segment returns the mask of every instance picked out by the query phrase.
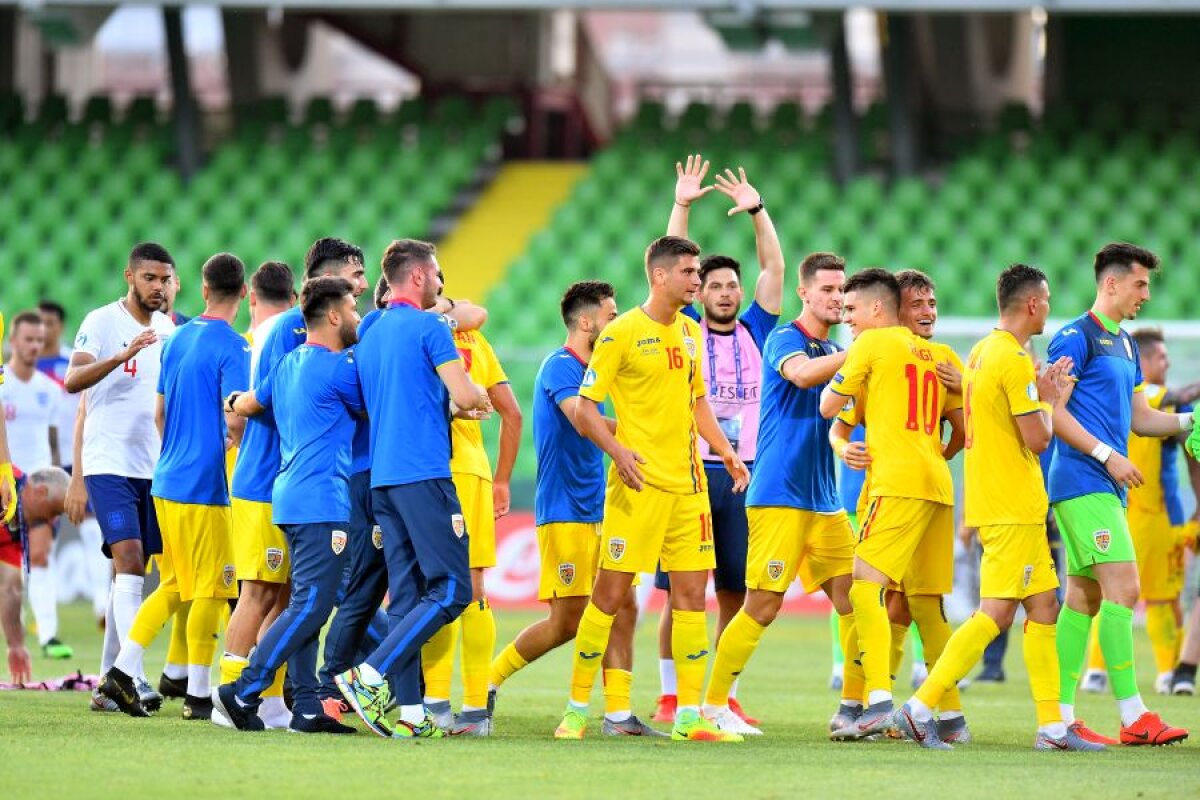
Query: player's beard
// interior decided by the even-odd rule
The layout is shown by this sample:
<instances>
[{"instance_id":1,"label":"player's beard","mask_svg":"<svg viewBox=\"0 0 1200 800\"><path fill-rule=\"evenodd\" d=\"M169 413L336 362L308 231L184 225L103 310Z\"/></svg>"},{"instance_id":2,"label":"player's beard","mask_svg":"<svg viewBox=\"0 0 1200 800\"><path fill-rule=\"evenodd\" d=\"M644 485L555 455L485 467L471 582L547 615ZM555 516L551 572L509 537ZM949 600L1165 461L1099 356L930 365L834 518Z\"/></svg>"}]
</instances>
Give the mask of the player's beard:
<instances>
[{"instance_id":1,"label":"player's beard","mask_svg":"<svg viewBox=\"0 0 1200 800\"><path fill-rule=\"evenodd\" d=\"M358 342L357 327L348 319L343 321L338 330L340 340L343 348L350 348Z\"/></svg>"},{"instance_id":2,"label":"player's beard","mask_svg":"<svg viewBox=\"0 0 1200 800\"><path fill-rule=\"evenodd\" d=\"M727 325L732 323L736 320L738 309L735 307L730 313L723 313L716 309L705 306L705 318L711 323L715 323L719 325Z\"/></svg>"},{"instance_id":3,"label":"player's beard","mask_svg":"<svg viewBox=\"0 0 1200 800\"><path fill-rule=\"evenodd\" d=\"M135 286L134 291L135 299L142 310L151 315L155 311L165 311L166 301L165 295L161 296L161 299L156 302L153 298L153 295L145 296Z\"/></svg>"}]
</instances>

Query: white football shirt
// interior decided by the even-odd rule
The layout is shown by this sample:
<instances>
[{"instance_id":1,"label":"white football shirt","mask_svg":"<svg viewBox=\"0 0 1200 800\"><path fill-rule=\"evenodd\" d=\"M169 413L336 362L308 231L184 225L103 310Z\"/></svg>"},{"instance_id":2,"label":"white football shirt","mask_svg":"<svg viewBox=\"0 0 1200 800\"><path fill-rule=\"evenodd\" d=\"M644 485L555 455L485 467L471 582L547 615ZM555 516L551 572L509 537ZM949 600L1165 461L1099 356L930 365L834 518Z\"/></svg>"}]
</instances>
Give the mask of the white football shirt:
<instances>
[{"instance_id":1,"label":"white football shirt","mask_svg":"<svg viewBox=\"0 0 1200 800\"><path fill-rule=\"evenodd\" d=\"M134 478L152 479L161 448L161 441L155 422L156 396L164 341L176 328L168 316L154 311L149 326L159 335L159 340L113 371L86 392L86 412L82 454L84 475L115 475ZM126 309L122 299L91 312L84 318L75 341L75 351L88 353L98 360L111 358L125 349L130 341L145 329Z\"/></svg>"},{"instance_id":2,"label":"white football shirt","mask_svg":"<svg viewBox=\"0 0 1200 800\"><path fill-rule=\"evenodd\" d=\"M57 424L59 406L62 390L53 380L36 370L28 381L22 381L12 369L7 369L5 382L0 386L0 390L7 427L9 446L13 464L27 474L52 465L52 455L50 443L50 429Z\"/></svg>"}]
</instances>

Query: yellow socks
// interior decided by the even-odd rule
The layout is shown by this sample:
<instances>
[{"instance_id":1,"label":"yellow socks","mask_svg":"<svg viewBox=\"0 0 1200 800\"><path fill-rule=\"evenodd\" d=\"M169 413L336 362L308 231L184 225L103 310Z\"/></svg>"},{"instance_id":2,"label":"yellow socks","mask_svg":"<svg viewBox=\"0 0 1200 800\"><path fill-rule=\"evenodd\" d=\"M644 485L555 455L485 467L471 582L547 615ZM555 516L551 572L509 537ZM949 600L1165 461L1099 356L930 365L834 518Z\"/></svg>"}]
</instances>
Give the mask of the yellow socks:
<instances>
[{"instance_id":1,"label":"yellow socks","mask_svg":"<svg viewBox=\"0 0 1200 800\"><path fill-rule=\"evenodd\" d=\"M603 685L605 701L605 715L618 721L628 718L631 713L631 688L633 676L631 671L619 669L609 668L603 670Z\"/></svg>"},{"instance_id":2,"label":"yellow socks","mask_svg":"<svg viewBox=\"0 0 1200 800\"><path fill-rule=\"evenodd\" d=\"M614 616L606 614L589 602L582 616L578 627L574 644L574 663L572 675L570 700L573 705L584 707L588 705L596 673L599 669L610 637Z\"/></svg>"},{"instance_id":3,"label":"yellow socks","mask_svg":"<svg viewBox=\"0 0 1200 800\"><path fill-rule=\"evenodd\" d=\"M449 700L453 670L455 648L461 627L461 617L442 628L429 639L423 647L421 653L422 670L425 683L425 694L426 702L438 700Z\"/></svg>"},{"instance_id":4,"label":"yellow socks","mask_svg":"<svg viewBox=\"0 0 1200 800\"><path fill-rule=\"evenodd\" d=\"M462 647L463 709L468 710L485 708L487 704L488 684L491 663L496 642L496 628L494 615L487 599L470 603L460 618L462 629Z\"/></svg>"},{"instance_id":5,"label":"yellow socks","mask_svg":"<svg viewBox=\"0 0 1200 800\"><path fill-rule=\"evenodd\" d=\"M1063 721L1059 702L1060 694L1060 674L1056 641L1056 626L1037 623L1027 619L1024 629L1023 652L1039 728Z\"/></svg>"},{"instance_id":6,"label":"yellow socks","mask_svg":"<svg viewBox=\"0 0 1200 800\"><path fill-rule=\"evenodd\" d=\"M225 652L220 659L220 664L221 684L235 683L248 663L248 657L239 656ZM268 694L264 691L263 696ZM280 673L284 672L281 668Z\"/></svg>"},{"instance_id":7,"label":"yellow socks","mask_svg":"<svg viewBox=\"0 0 1200 800\"><path fill-rule=\"evenodd\" d=\"M192 607L188 615L187 630L188 664L211 666L216 651L218 630L224 599L197 598L192 601Z\"/></svg>"},{"instance_id":8,"label":"yellow socks","mask_svg":"<svg viewBox=\"0 0 1200 800\"><path fill-rule=\"evenodd\" d=\"M956 631L942 649L926 680L916 692L914 696L931 709L938 707L945 708L944 698L980 659L989 643L999 635L999 629L994 620L982 612L977 612ZM930 638L925 638L926 647L930 647ZM1053 647L1053 628L1051 627L1051 647ZM962 710L960 706L951 710Z\"/></svg>"},{"instance_id":9,"label":"yellow socks","mask_svg":"<svg viewBox=\"0 0 1200 800\"><path fill-rule=\"evenodd\" d=\"M134 619L128 635L130 639L145 648L149 646L179 606L181 601L178 592L170 592L159 589L151 593L142 603Z\"/></svg>"},{"instance_id":10,"label":"yellow socks","mask_svg":"<svg viewBox=\"0 0 1200 800\"><path fill-rule=\"evenodd\" d=\"M952 631L944 615L943 598L939 595L915 595L908 598L909 609L913 619L917 626L924 645L926 663L932 668L936 665L950 639ZM938 706L940 712L959 712L963 710L956 680L951 686L947 687ZM968 668L978 660L978 656L966 667ZM991 638L999 634L997 630ZM995 629L994 621L989 620Z\"/></svg>"},{"instance_id":11,"label":"yellow socks","mask_svg":"<svg viewBox=\"0 0 1200 800\"><path fill-rule=\"evenodd\" d=\"M731 687L744 668L759 643L765 628L747 614L744 609L738 611L726 627L718 644L712 672L705 698L705 704L712 706L727 706Z\"/></svg>"},{"instance_id":12,"label":"yellow socks","mask_svg":"<svg viewBox=\"0 0 1200 800\"><path fill-rule=\"evenodd\" d=\"M170 665L188 665L187 619L191 606L191 601L180 604L173 617L169 644L166 661Z\"/></svg>"},{"instance_id":13,"label":"yellow socks","mask_svg":"<svg viewBox=\"0 0 1200 800\"><path fill-rule=\"evenodd\" d=\"M678 709L699 709L704 680L707 669L709 648L705 611L690 611L672 610L672 655L676 665Z\"/></svg>"},{"instance_id":14,"label":"yellow socks","mask_svg":"<svg viewBox=\"0 0 1200 800\"><path fill-rule=\"evenodd\" d=\"M902 625L894 623L890 625L891 635L891 645L889 657L889 666L890 674L893 680L898 673L903 658L905 646L905 642L909 629L909 625Z\"/></svg>"},{"instance_id":15,"label":"yellow socks","mask_svg":"<svg viewBox=\"0 0 1200 800\"><path fill-rule=\"evenodd\" d=\"M890 624L884 602L884 587L871 581L854 580L848 595L853 608L858 637L857 649L864 672L867 694L879 692L891 694L892 685L889 669L891 646L891 635ZM855 650L850 650L847 657L848 661Z\"/></svg>"},{"instance_id":16,"label":"yellow socks","mask_svg":"<svg viewBox=\"0 0 1200 800\"><path fill-rule=\"evenodd\" d=\"M1145 621L1146 630L1151 642L1157 673L1163 674L1174 670L1177 651L1179 644L1178 631L1173 609L1169 603L1155 603L1146 605Z\"/></svg>"},{"instance_id":17,"label":"yellow socks","mask_svg":"<svg viewBox=\"0 0 1200 800\"><path fill-rule=\"evenodd\" d=\"M528 661L519 654L514 642L508 644L496 657L491 663L489 681L492 686L499 686L516 672L528 665Z\"/></svg>"},{"instance_id":18,"label":"yellow socks","mask_svg":"<svg viewBox=\"0 0 1200 800\"><path fill-rule=\"evenodd\" d=\"M865 692L865 678L858 651L858 634L853 612L837 616L838 628L838 636L844 656L843 665L843 679L842 700L861 703Z\"/></svg>"}]
</instances>

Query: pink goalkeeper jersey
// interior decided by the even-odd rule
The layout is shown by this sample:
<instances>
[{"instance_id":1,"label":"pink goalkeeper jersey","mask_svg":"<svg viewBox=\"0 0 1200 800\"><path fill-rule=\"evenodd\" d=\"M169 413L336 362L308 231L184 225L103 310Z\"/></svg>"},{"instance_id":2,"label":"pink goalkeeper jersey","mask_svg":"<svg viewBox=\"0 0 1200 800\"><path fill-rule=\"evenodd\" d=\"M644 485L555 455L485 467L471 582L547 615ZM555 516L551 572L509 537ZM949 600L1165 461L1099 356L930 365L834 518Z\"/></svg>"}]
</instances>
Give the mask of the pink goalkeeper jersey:
<instances>
[{"instance_id":1,"label":"pink goalkeeper jersey","mask_svg":"<svg viewBox=\"0 0 1200 800\"><path fill-rule=\"evenodd\" d=\"M762 371L761 345L779 317L768 313L754 301L749 308L740 317L732 332L719 332L710 330L706 320L700 324L704 337L704 368L709 402L723 431L743 461L750 463L755 459L758 433ZM720 463L720 459L713 454L705 441L701 439L698 450L705 461Z\"/></svg>"}]
</instances>

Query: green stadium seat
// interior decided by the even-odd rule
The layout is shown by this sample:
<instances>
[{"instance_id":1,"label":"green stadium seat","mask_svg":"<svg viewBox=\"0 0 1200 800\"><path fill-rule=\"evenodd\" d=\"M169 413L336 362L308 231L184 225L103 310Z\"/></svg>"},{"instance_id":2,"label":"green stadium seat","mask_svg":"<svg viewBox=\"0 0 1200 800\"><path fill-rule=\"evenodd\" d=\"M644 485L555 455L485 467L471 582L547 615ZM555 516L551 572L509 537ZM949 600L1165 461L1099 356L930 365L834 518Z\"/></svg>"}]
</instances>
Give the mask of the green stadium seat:
<instances>
[{"instance_id":1,"label":"green stadium seat","mask_svg":"<svg viewBox=\"0 0 1200 800\"><path fill-rule=\"evenodd\" d=\"M113 109L110 99L106 96L91 96L85 103L82 120L83 124L109 126L113 120Z\"/></svg>"},{"instance_id":2,"label":"green stadium seat","mask_svg":"<svg viewBox=\"0 0 1200 800\"><path fill-rule=\"evenodd\" d=\"M43 98L39 106L37 121L44 128L53 128L65 124L68 118L68 109L66 97L61 94L51 94Z\"/></svg>"},{"instance_id":3,"label":"green stadium seat","mask_svg":"<svg viewBox=\"0 0 1200 800\"><path fill-rule=\"evenodd\" d=\"M0 133L7 133L18 128L24 122L24 102L20 93L4 92L0 94Z\"/></svg>"},{"instance_id":4,"label":"green stadium seat","mask_svg":"<svg viewBox=\"0 0 1200 800\"><path fill-rule=\"evenodd\" d=\"M126 109L124 117L124 121L135 126L152 126L157 123L158 113L154 97L142 95L134 98Z\"/></svg>"}]
</instances>

